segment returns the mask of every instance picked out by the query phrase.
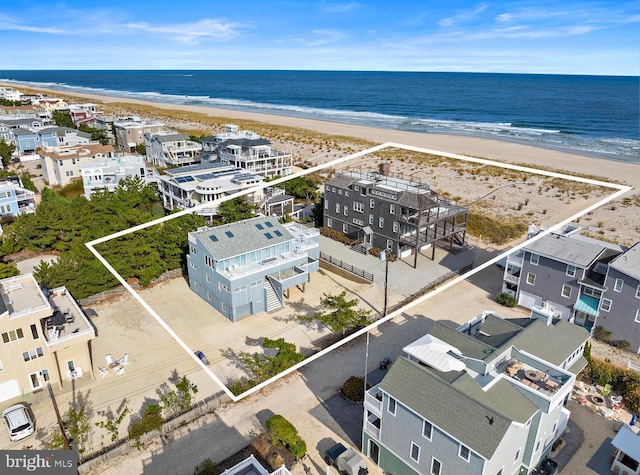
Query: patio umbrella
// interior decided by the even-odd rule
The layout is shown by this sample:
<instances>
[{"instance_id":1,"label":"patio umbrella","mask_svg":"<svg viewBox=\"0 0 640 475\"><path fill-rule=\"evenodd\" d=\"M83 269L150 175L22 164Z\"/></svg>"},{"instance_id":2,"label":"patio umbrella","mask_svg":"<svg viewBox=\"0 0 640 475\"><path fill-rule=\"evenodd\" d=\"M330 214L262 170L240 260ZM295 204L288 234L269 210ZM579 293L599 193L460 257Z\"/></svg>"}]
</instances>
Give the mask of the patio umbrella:
<instances>
[{"instance_id":1,"label":"patio umbrella","mask_svg":"<svg viewBox=\"0 0 640 475\"><path fill-rule=\"evenodd\" d=\"M630 426L634 426L635 424L636 417L636 413L634 413L636 412L632 413L632 417L630 422L629 424Z\"/></svg>"}]
</instances>

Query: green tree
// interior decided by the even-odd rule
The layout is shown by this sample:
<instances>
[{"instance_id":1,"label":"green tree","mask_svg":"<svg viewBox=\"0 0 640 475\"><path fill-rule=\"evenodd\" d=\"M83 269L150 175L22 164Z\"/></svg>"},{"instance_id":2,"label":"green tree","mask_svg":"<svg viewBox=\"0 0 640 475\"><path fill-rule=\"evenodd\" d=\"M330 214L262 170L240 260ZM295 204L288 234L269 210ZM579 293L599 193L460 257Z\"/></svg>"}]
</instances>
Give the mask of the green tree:
<instances>
[{"instance_id":1,"label":"green tree","mask_svg":"<svg viewBox=\"0 0 640 475\"><path fill-rule=\"evenodd\" d=\"M106 430L110 434L111 438L111 442L116 442L118 439L119 431L119 427L123 420L126 415L130 412L129 408L125 405L116 415L111 412L110 411L104 414L105 418L103 421L96 422L95 425Z\"/></svg>"},{"instance_id":2,"label":"green tree","mask_svg":"<svg viewBox=\"0 0 640 475\"><path fill-rule=\"evenodd\" d=\"M66 127L75 128L75 125L73 121L69 112L70 111L62 110L60 111L54 111L52 114L52 119L58 127Z\"/></svg>"},{"instance_id":3,"label":"green tree","mask_svg":"<svg viewBox=\"0 0 640 475\"><path fill-rule=\"evenodd\" d=\"M315 226L318 227L322 227L323 225L324 198L325 197L321 197L321 199L316 203L314 205L311 212L311 216L313 217Z\"/></svg>"},{"instance_id":4,"label":"green tree","mask_svg":"<svg viewBox=\"0 0 640 475\"><path fill-rule=\"evenodd\" d=\"M310 179L305 177L297 177L282 183L286 193L299 199L307 201L307 202L316 201L318 197L317 185Z\"/></svg>"},{"instance_id":5,"label":"green tree","mask_svg":"<svg viewBox=\"0 0 640 475\"><path fill-rule=\"evenodd\" d=\"M2 279L15 276L20 275L20 271L17 268L15 263L6 263L0 262L0 279Z\"/></svg>"},{"instance_id":6,"label":"green tree","mask_svg":"<svg viewBox=\"0 0 640 475\"><path fill-rule=\"evenodd\" d=\"M239 359L243 364L245 369L253 378L259 382L264 381L276 375L294 365L300 362L304 359L304 355L296 351L295 344L286 342L283 337L273 341L268 338L264 338L262 346L267 349L274 349L278 351L272 356L261 353L248 354L243 352L239 354Z\"/></svg>"},{"instance_id":7,"label":"green tree","mask_svg":"<svg viewBox=\"0 0 640 475\"><path fill-rule=\"evenodd\" d=\"M179 381L175 384L176 388L175 390L171 390L161 396L161 402L162 410L165 414L165 418L168 418L173 415L183 413L191 409L193 404L194 398L198 391L197 386L189 381L186 376L182 376Z\"/></svg>"},{"instance_id":8,"label":"green tree","mask_svg":"<svg viewBox=\"0 0 640 475\"><path fill-rule=\"evenodd\" d=\"M3 138L0 142L0 156L4 167L8 166L11 160L13 154L16 148L15 144L7 143Z\"/></svg>"},{"instance_id":9,"label":"green tree","mask_svg":"<svg viewBox=\"0 0 640 475\"><path fill-rule=\"evenodd\" d=\"M337 333L342 332L344 336L346 329L366 327L371 322L370 318L371 310L357 309L358 299L346 300L346 290L337 295L332 295L322 294L325 296L319 301L324 309L310 316L306 315L297 315L300 320L309 322L317 320L322 324L329 327L333 333Z\"/></svg>"},{"instance_id":10,"label":"green tree","mask_svg":"<svg viewBox=\"0 0 640 475\"><path fill-rule=\"evenodd\" d=\"M137 144L135 147L136 153L140 154L141 155L146 155L146 146L143 144Z\"/></svg>"},{"instance_id":11,"label":"green tree","mask_svg":"<svg viewBox=\"0 0 640 475\"><path fill-rule=\"evenodd\" d=\"M227 224L254 217L257 210L256 206L248 202L244 196L240 196L226 201L220 204L218 210L217 218L215 221L219 224Z\"/></svg>"},{"instance_id":12,"label":"green tree","mask_svg":"<svg viewBox=\"0 0 640 475\"><path fill-rule=\"evenodd\" d=\"M79 454L83 454L85 451L90 427L89 422L89 418L84 404L77 409L71 406L63 418L70 441L78 450Z\"/></svg>"},{"instance_id":13,"label":"green tree","mask_svg":"<svg viewBox=\"0 0 640 475\"><path fill-rule=\"evenodd\" d=\"M109 138L107 134L107 130L93 127L91 127L85 124L81 124L78 128L80 131L91 134L91 140L100 142L103 145L108 145L110 142Z\"/></svg>"}]
</instances>

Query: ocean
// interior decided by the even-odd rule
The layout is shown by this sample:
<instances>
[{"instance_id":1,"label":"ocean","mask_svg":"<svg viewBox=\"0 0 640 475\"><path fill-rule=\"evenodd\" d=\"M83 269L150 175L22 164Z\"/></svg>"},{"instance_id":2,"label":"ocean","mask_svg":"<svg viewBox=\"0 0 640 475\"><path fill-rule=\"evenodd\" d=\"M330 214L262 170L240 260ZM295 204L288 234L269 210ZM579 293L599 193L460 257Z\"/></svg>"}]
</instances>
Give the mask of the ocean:
<instances>
[{"instance_id":1,"label":"ocean","mask_svg":"<svg viewBox=\"0 0 640 475\"><path fill-rule=\"evenodd\" d=\"M0 81L26 86L43 87L69 93L80 92L179 104L205 105L219 108L281 115L425 133L440 133L495 138L608 159L640 163L640 90L638 77L471 73L284 71L164 71L0 71Z\"/></svg>"}]
</instances>

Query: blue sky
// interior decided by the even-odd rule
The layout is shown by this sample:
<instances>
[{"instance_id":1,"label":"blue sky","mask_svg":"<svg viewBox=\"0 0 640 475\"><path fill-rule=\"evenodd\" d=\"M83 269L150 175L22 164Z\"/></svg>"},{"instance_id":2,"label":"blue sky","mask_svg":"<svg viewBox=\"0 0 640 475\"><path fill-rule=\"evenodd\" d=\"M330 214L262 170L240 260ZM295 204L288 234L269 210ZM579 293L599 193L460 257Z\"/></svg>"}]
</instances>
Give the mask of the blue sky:
<instances>
[{"instance_id":1,"label":"blue sky","mask_svg":"<svg viewBox=\"0 0 640 475\"><path fill-rule=\"evenodd\" d=\"M49 0L13 0L0 6L0 70L13 69L299 69L324 70L450 71L632 75L640 75L640 1L547 0L478 2L449 0L319 1L296 0L166 1L68 1L54 4Z\"/></svg>"}]
</instances>

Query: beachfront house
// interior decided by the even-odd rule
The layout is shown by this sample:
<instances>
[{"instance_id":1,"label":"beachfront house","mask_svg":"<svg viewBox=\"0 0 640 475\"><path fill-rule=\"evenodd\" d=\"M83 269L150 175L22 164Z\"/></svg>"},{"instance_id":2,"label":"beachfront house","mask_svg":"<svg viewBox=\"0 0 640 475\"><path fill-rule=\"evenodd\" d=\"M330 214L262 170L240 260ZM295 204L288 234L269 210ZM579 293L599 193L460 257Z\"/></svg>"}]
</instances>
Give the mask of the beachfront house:
<instances>
[{"instance_id":1,"label":"beachfront house","mask_svg":"<svg viewBox=\"0 0 640 475\"><path fill-rule=\"evenodd\" d=\"M203 228L188 234L189 252L187 259L187 266L190 288L228 319L235 322L244 317L281 308L292 287L296 286L303 291L311 273L319 269L319 231L293 223L281 224L276 217L257 217L230 224L211 228Z\"/></svg>"},{"instance_id":2,"label":"beachfront house","mask_svg":"<svg viewBox=\"0 0 640 475\"><path fill-rule=\"evenodd\" d=\"M136 145L144 144L144 135L148 133L155 133L164 129L164 123L157 121L149 121L143 120L139 117L132 117L113 121L113 126L115 130L116 146L119 151L130 153L136 153Z\"/></svg>"},{"instance_id":3,"label":"beachfront house","mask_svg":"<svg viewBox=\"0 0 640 475\"><path fill-rule=\"evenodd\" d=\"M204 162L196 165L167 169L163 175L158 176L158 185L165 209L169 210L178 209L184 210L205 203L210 203L211 206L200 210L199 215L212 216L217 212L217 206L213 202L223 197L233 193L257 186L263 182L263 177L248 173L243 169L222 163L214 162ZM246 199L252 203L258 205L262 198L262 192L247 194Z\"/></svg>"},{"instance_id":4,"label":"beachfront house","mask_svg":"<svg viewBox=\"0 0 640 475\"><path fill-rule=\"evenodd\" d=\"M36 133L40 130L45 127L45 122L40 119L33 117L34 116L19 118L9 118L0 116L0 123L4 124L7 127L12 130L21 129L25 129Z\"/></svg>"},{"instance_id":5,"label":"beachfront house","mask_svg":"<svg viewBox=\"0 0 640 475\"><path fill-rule=\"evenodd\" d=\"M21 100L22 93L18 90L11 87L6 86L2 86L0 89L0 98L10 101L16 102L20 102Z\"/></svg>"},{"instance_id":6,"label":"beachfront house","mask_svg":"<svg viewBox=\"0 0 640 475\"><path fill-rule=\"evenodd\" d=\"M172 131L161 131L154 133L148 133L144 134L144 142L146 153L147 161L155 165L162 167L172 167L189 165L200 162L200 152L202 149L202 144L189 139L189 136Z\"/></svg>"},{"instance_id":7,"label":"beachfront house","mask_svg":"<svg viewBox=\"0 0 640 475\"><path fill-rule=\"evenodd\" d=\"M436 243L448 241L450 248L455 244L463 244L465 240L468 209L464 206L442 199L426 184L390 174L389 163L381 163L376 172L365 172L353 170L343 171L324 183L324 199L323 226L338 231L358 243L358 247L366 251L373 247L381 249L386 249L403 258L413 254L416 267L418 253L430 248L433 260Z\"/></svg>"},{"instance_id":8,"label":"beachfront house","mask_svg":"<svg viewBox=\"0 0 640 475\"><path fill-rule=\"evenodd\" d=\"M516 297L518 305L537 312L549 313L555 318L566 320L584 327L592 333L597 325L612 332L611 341L626 340L634 352L640 351L640 259L637 244L630 248L582 236L579 227L569 226L561 230L543 237L507 257L503 278L502 291Z\"/></svg>"},{"instance_id":9,"label":"beachfront house","mask_svg":"<svg viewBox=\"0 0 640 475\"><path fill-rule=\"evenodd\" d=\"M24 188L20 177L16 176L9 176L4 180L0 181L0 215L5 215L16 216L29 213L35 213L36 205L36 194L32 191L28 190Z\"/></svg>"},{"instance_id":10,"label":"beachfront house","mask_svg":"<svg viewBox=\"0 0 640 475\"><path fill-rule=\"evenodd\" d=\"M203 160L217 160L243 169L248 172L265 176L286 176L292 173L293 160L291 152L275 150L270 142L252 131L241 130L235 125L227 124L223 133L213 135L202 139L203 152Z\"/></svg>"},{"instance_id":11,"label":"beachfront house","mask_svg":"<svg viewBox=\"0 0 640 475\"><path fill-rule=\"evenodd\" d=\"M40 147L41 143L39 132L23 128L12 129L12 133L18 154L19 155L32 154Z\"/></svg>"},{"instance_id":12,"label":"beachfront house","mask_svg":"<svg viewBox=\"0 0 640 475\"><path fill-rule=\"evenodd\" d=\"M72 387L70 381L82 378L94 378L92 367L90 349L91 342L95 337L95 330L75 300L65 287L48 290L41 289L31 273L0 280L0 336L2 340L0 351L0 402L21 400L32 393L44 390L49 383L60 388Z\"/></svg>"},{"instance_id":13,"label":"beachfront house","mask_svg":"<svg viewBox=\"0 0 640 475\"><path fill-rule=\"evenodd\" d=\"M528 474L550 453L553 444L565 430L570 414L566 408L577 374L587 363L582 353L590 334L584 329L561 320L550 326L538 319L507 319L489 312L485 312L455 330L437 320L428 334L408 345L379 384L366 391L364 405L363 436L363 451L386 473L443 475Z\"/></svg>"},{"instance_id":14,"label":"beachfront house","mask_svg":"<svg viewBox=\"0 0 640 475\"><path fill-rule=\"evenodd\" d=\"M43 147L38 150L43 176L50 186L65 186L73 181L81 179L81 168L85 165L111 157L114 153L114 149L112 145L90 144L83 144L69 147Z\"/></svg>"},{"instance_id":15,"label":"beachfront house","mask_svg":"<svg viewBox=\"0 0 640 475\"><path fill-rule=\"evenodd\" d=\"M105 190L112 193L119 185L122 180L126 178L140 178L144 183L157 182L157 175L153 169L149 169L141 156L137 155L119 155L107 157L101 160L83 165L80 170L80 174L83 181L84 195L87 199L91 199L92 194L98 190Z\"/></svg>"},{"instance_id":16,"label":"beachfront house","mask_svg":"<svg viewBox=\"0 0 640 475\"><path fill-rule=\"evenodd\" d=\"M93 127L95 123L95 115L97 112L97 108L96 104L87 103L85 104L73 104L68 106L69 113L74 124L77 128L81 125L85 125Z\"/></svg>"}]
</instances>

